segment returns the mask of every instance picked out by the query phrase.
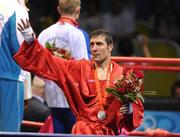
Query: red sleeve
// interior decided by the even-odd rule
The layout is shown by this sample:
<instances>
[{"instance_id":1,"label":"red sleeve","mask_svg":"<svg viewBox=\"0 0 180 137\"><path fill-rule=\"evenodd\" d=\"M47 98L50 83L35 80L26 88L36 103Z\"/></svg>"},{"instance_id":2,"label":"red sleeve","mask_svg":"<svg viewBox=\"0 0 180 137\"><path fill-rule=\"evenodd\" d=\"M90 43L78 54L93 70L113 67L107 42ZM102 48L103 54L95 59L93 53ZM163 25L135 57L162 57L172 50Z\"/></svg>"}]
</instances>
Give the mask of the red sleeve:
<instances>
[{"instance_id":1,"label":"red sleeve","mask_svg":"<svg viewBox=\"0 0 180 137\"><path fill-rule=\"evenodd\" d=\"M58 84L63 90L65 94L68 99L71 108L76 115L78 114L78 110L77 99L80 103L84 101L80 98L80 96L79 90L74 83L74 79L78 77L81 77L79 71L80 65L80 61L71 60L67 60L56 57L52 55L49 51L44 48L39 44L38 40L36 40L30 45L29 45L25 42L23 42L23 43L19 50L15 55L14 57L17 62L23 69L33 73L41 77L52 80ZM68 72L73 72L77 75L76 77L72 77L71 73Z\"/></svg>"},{"instance_id":2,"label":"red sleeve","mask_svg":"<svg viewBox=\"0 0 180 137\"><path fill-rule=\"evenodd\" d=\"M52 80L56 82L59 81L58 83L62 83L66 80L65 79L66 74L68 74L68 66L73 66L74 64L75 66L75 61L69 61L55 57L54 56L50 54L50 52L41 46L37 39L30 45L29 45L24 41L18 52L16 53L14 57L16 61L23 69L33 73L41 77ZM73 64L70 63L74 62Z\"/></svg>"}]
</instances>

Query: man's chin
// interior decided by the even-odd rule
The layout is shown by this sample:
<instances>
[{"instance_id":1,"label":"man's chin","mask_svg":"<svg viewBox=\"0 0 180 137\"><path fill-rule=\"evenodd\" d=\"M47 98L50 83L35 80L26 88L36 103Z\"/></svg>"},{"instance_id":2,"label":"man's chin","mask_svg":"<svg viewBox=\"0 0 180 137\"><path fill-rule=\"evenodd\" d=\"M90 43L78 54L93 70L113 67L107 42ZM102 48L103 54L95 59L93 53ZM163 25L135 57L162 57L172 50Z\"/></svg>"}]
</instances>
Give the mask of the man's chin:
<instances>
[{"instance_id":1,"label":"man's chin","mask_svg":"<svg viewBox=\"0 0 180 137\"><path fill-rule=\"evenodd\" d=\"M94 59L95 62L99 64L102 63L102 60L96 59Z\"/></svg>"},{"instance_id":2,"label":"man's chin","mask_svg":"<svg viewBox=\"0 0 180 137\"><path fill-rule=\"evenodd\" d=\"M93 58L94 61L97 62L100 60L97 58Z\"/></svg>"}]
</instances>

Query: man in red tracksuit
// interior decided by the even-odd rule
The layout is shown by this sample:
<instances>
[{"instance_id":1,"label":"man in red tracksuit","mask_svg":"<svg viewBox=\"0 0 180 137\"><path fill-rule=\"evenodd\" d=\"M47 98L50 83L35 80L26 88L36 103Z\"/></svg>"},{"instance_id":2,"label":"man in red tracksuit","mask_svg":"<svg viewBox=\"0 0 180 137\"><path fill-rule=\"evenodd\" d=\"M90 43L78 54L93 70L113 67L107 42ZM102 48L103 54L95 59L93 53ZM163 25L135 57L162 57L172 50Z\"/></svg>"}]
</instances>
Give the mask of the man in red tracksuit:
<instances>
[{"instance_id":1,"label":"man in red tracksuit","mask_svg":"<svg viewBox=\"0 0 180 137\"><path fill-rule=\"evenodd\" d=\"M103 30L97 30L93 32L90 37L90 43L93 59L90 61L83 59L79 61L73 60L66 60L58 58L53 56L45 49L39 44L38 40L33 37L33 32L30 28L29 21L19 24L19 29L24 35L26 41L23 44L21 48L18 53L14 57L18 64L24 69L44 78L52 80L58 84L63 90L65 94L70 105L71 110L75 115L77 120L72 130L72 134L83 134L106 135L117 135L122 133L122 130L131 131L140 126L142 122L144 109L141 100L137 99L135 103L126 104L122 104L117 98L112 95L105 92L106 87L113 87L116 80L122 77L123 68L111 60L111 52L113 48L113 40L110 34Z\"/></svg>"}]
</instances>

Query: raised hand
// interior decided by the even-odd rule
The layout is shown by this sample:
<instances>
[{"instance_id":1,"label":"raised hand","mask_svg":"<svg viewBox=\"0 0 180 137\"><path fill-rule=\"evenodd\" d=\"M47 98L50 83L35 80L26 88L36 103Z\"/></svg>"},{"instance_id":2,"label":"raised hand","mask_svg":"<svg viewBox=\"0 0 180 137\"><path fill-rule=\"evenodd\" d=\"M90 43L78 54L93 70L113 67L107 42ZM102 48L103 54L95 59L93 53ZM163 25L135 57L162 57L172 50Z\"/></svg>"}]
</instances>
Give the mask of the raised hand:
<instances>
[{"instance_id":1,"label":"raised hand","mask_svg":"<svg viewBox=\"0 0 180 137\"><path fill-rule=\"evenodd\" d=\"M148 38L146 35L138 35L137 39L140 45L143 46L147 46L148 44L149 39Z\"/></svg>"},{"instance_id":2,"label":"raised hand","mask_svg":"<svg viewBox=\"0 0 180 137\"><path fill-rule=\"evenodd\" d=\"M145 35L138 35L137 39L141 47L145 57L151 57L151 54L148 46L148 42L149 40L147 36Z\"/></svg>"},{"instance_id":3,"label":"raised hand","mask_svg":"<svg viewBox=\"0 0 180 137\"><path fill-rule=\"evenodd\" d=\"M30 44L34 41L35 37L35 35L30 24L29 20L27 19L24 21L22 18L20 24L19 22L17 28L21 33L25 41L29 44Z\"/></svg>"}]
</instances>

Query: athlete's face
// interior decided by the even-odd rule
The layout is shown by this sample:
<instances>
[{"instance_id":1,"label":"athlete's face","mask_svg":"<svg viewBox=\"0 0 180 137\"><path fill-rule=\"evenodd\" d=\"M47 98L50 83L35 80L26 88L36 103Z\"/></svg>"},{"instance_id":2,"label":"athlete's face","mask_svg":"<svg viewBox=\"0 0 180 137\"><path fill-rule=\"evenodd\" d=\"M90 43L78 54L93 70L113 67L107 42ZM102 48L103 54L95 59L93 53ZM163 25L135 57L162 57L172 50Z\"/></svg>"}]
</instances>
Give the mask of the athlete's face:
<instances>
[{"instance_id":1,"label":"athlete's face","mask_svg":"<svg viewBox=\"0 0 180 137\"><path fill-rule=\"evenodd\" d=\"M110 44L109 46L105 40L105 37L103 36L98 36L96 37L92 37L90 40L90 45L91 51L94 61L98 63L102 63L106 60L110 58L111 53L112 49L112 45Z\"/></svg>"}]
</instances>

